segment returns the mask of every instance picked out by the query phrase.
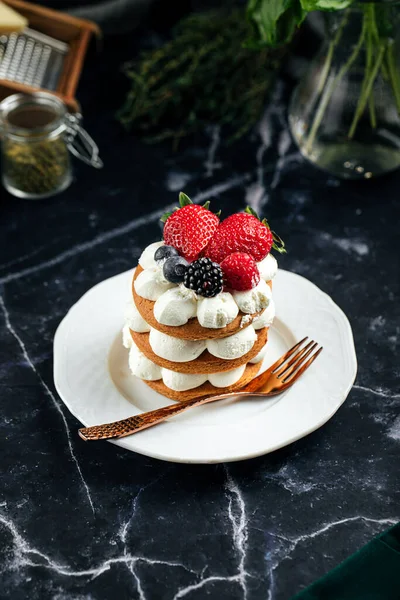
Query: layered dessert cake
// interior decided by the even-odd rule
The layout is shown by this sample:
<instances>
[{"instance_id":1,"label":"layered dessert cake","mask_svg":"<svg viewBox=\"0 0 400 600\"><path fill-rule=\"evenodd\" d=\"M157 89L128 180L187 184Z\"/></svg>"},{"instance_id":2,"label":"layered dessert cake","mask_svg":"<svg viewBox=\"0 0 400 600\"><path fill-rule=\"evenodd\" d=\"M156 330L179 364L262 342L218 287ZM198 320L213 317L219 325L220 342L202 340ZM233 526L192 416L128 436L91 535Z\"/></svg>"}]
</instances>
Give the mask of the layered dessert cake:
<instances>
[{"instance_id":1,"label":"layered dessert cake","mask_svg":"<svg viewBox=\"0 0 400 600\"><path fill-rule=\"evenodd\" d=\"M224 220L209 210L209 203L203 206L193 204L185 194L180 193L180 207L164 216L163 240L151 244L143 251L133 276L131 296L126 309L122 343L129 349L129 366L133 375L161 394L174 400L180 400L238 390L248 383L257 375L266 351L268 331L276 312L272 296L272 281L277 271L277 262L270 250L284 251L284 242L250 209L230 216Z\"/></svg>"}]
</instances>

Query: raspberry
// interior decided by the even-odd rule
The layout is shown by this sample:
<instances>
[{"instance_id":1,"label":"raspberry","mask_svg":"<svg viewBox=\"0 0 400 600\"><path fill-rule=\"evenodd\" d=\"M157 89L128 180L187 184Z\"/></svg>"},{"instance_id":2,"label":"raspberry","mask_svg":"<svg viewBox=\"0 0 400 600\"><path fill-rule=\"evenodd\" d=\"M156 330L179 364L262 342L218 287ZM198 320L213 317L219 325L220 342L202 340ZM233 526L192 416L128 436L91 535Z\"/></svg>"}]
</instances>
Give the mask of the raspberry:
<instances>
[{"instance_id":1,"label":"raspberry","mask_svg":"<svg viewBox=\"0 0 400 600\"><path fill-rule=\"evenodd\" d=\"M235 252L226 257L221 264L221 268L223 272L225 288L237 291L245 291L253 288L260 282L260 274L254 258L248 254L240 252Z\"/></svg>"}]
</instances>

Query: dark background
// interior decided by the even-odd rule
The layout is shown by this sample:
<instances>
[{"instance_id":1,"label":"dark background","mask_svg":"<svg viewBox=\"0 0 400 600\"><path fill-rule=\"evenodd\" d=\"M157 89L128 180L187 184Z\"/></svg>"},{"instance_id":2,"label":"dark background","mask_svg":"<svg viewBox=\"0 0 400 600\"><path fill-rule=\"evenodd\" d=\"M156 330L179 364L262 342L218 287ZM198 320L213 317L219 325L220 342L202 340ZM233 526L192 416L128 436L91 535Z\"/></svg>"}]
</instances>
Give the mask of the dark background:
<instances>
[{"instance_id":1,"label":"dark background","mask_svg":"<svg viewBox=\"0 0 400 600\"><path fill-rule=\"evenodd\" d=\"M22 201L0 191L0 396L3 410L0 422L1 467L0 512L0 599L102 600L116 597L148 600L189 598L286 600L400 518L399 493L400 394L398 385L399 287L399 173L359 184L342 182L313 168L302 160L286 129L286 109L293 83L293 68L283 71L262 124L234 146L225 146L224 133L212 156L213 127L183 143L176 153L168 143L150 147L121 129L114 116L128 86L118 67L143 47L169 32L161 13L153 13L131 34L105 37L103 52L90 51L78 95L88 129L98 143L105 166L100 172L75 162L75 183L63 195L39 202ZM134 266L143 247L161 236L157 213L175 201L181 188L191 196L210 198L226 213L243 209L248 201L268 218L290 248L279 264L310 279L333 298L348 316L353 328L359 363L357 382L344 405L324 427L309 436L271 455L235 464L211 466L175 465L132 454L109 444L84 444L76 434L79 423L70 415L55 392L52 377L52 344L55 330L69 308L94 284Z\"/></svg>"}]
</instances>

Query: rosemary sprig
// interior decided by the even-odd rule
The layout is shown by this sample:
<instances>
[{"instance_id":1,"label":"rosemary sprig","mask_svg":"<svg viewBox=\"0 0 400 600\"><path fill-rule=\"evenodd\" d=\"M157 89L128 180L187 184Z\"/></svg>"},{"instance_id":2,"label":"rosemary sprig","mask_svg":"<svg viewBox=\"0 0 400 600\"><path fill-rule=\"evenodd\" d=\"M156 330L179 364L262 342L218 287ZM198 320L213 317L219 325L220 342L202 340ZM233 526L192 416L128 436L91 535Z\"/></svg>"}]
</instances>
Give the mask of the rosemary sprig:
<instances>
[{"instance_id":1,"label":"rosemary sprig","mask_svg":"<svg viewBox=\"0 0 400 600\"><path fill-rule=\"evenodd\" d=\"M155 142L171 138L177 143L180 138L204 129L207 124L230 125L229 141L234 141L246 133L259 119L265 104L267 94L272 85L277 70L281 63L283 51L264 48L257 52L244 48L243 43L249 34L250 27L245 18L244 12L240 7L192 14L181 21L175 29L173 39L158 49L143 52L137 61L125 65L124 70L131 83L131 89L122 108L116 116L125 127L143 135L148 142Z\"/></svg>"}]
</instances>

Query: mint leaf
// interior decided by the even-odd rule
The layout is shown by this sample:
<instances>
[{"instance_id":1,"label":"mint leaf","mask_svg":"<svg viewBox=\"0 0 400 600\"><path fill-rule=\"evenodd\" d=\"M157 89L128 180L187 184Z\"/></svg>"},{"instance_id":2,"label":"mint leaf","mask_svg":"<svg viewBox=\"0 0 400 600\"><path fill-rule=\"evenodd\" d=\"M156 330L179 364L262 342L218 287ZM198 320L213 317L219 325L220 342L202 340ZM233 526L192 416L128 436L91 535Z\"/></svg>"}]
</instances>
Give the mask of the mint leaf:
<instances>
[{"instance_id":1,"label":"mint leaf","mask_svg":"<svg viewBox=\"0 0 400 600\"><path fill-rule=\"evenodd\" d=\"M327 11L342 10L346 8L352 4L354 0L300 0L300 3L303 9L308 12L315 11Z\"/></svg>"},{"instance_id":2,"label":"mint leaf","mask_svg":"<svg viewBox=\"0 0 400 600\"><path fill-rule=\"evenodd\" d=\"M179 203L181 207L181 208L190 204L194 204L193 203L191 200L185 193L181 192L179 194Z\"/></svg>"},{"instance_id":3,"label":"mint leaf","mask_svg":"<svg viewBox=\"0 0 400 600\"><path fill-rule=\"evenodd\" d=\"M253 27L254 35L246 44L249 47L258 48L264 46L278 47L287 43L291 40L295 31L300 25L306 16L306 12L303 8L300 0L249 0L247 7L247 17L250 23Z\"/></svg>"}]
</instances>

